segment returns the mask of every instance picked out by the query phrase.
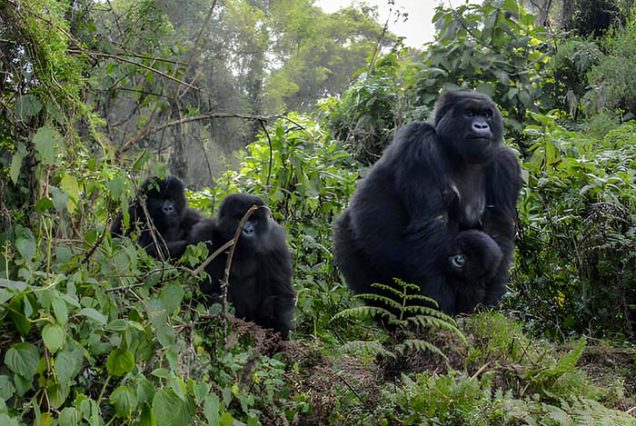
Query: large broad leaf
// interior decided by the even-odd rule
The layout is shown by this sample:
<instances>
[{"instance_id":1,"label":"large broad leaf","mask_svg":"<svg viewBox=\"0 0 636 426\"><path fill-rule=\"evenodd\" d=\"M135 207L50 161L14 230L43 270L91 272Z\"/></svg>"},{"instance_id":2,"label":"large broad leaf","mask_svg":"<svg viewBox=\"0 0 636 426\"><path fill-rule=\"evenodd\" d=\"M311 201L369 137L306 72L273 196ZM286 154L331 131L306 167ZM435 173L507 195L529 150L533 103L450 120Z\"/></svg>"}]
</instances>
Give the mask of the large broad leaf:
<instances>
[{"instance_id":1,"label":"large broad leaf","mask_svg":"<svg viewBox=\"0 0 636 426\"><path fill-rule=\"evenodd\" d=\"M152 409L157 422L157 426L187 425L191 423L193 412L193 405L181 399L170 389L161 389L154 396L152 405Z\"/></svg>"},{"instance_id":2,"label":"large broad leaf","mask_svg":"<svg viewBox=\"0 0 636 426\"><path fill-rule=\"evenodd\" d=\"M33 95L28 94L18 97L13 106L13 110L17 117L18 117L22 120L26 120L38 114L42 110L42 105L38 98Z\"/></svg>"},{"instance_id":3,"label":"large broad leaf","mask_svg":"<svg viewBox=\"0 0 636 426\"><path fill-rule=\"evenodd\" d=\"M56 130L47 126L39 128L34 136L33 141L36 150L37 156L42 162L45 165L52 165L56 164L58 146L62 143L63 138Z\"/></svg>"},{"instance_id":4,"label":"large broad leaf","mask_svg":"<svg viewBox=\"0 0 636 426\"><path fill-rule=\"evenodd\" d=\"M0 375L0 399L7 401L15 392L15 388L11 380L8 376L4 375Z\"/></svg>"},{"instance_id":5,"label":"large broad leaf","mask_svg":"<svg viewBox=\"0 0 636 426\"><path fill-rule=\"evenodd\" d=\"M76 426L80 424L81 418L81 414L76 408L72 407L67 407L62 410L58 418L59 426Z\"/></svg>"},{"instance_id":6,"label":"large broad leaf","mask_svg":"<svg viewBox=\"0 0 636 426\"><path fill-rule=\"evenodd\" d=\"M112 392L109 398L109 401L115 408L116 415L120 417L127 417L136 409L137 405L137 399L134 391L132 388L125 386L120 386Z\"/></svg>"},{"instance_id":7,"label":"large broad leaf","mask_svg":"<svg viewBox=\"0 0 636 426\"><path fill-rule=\"evenodd\" d=\"M11 180L14 184L17 183L19 177L22 164L23 160L27 154L26 146L21 143L17 143L17 149L13 156L11 163L10 172L10 176Z\"/></svg>"},{"instance_id":8,"label":"large broad leaf","mask_svg":"<svg viewBox=\"0 0 636 426\"><path fill-rule=\"evenodd\" d=\"M102 325L106 325L107 319L105 315L98 311L92 308L84 308L77 313L77 316L84 316L92 319L96 321Z\"/></svg>"},{"instance_id":9,"label":"large broad leaf","mask_svg":"<svg viewBox=\"0 0 636 426\"><path fill-rule=\"evenodd\" d=\"M23 227L16 227L16 233L17 237L16 239L15 246L18 251L23 259L30 262L35 256L37 248L35 238L31 230Z\"/></svg>"},{"instance_id":10,"label":"large broad leaf","mask_svg":"<svg viewBox=\"0 0 636 426\"><path fill-rule=\"evenodd\" d=\"M42 337L45 345L51 353L55 353L63 346L65 339L65 333L63 328L56 324L48 324L43 328L42 333Z\"/></svg>"},{"instance_id":11,"label":"large broad leaf","mask_svg":"<svg viewBox=\"0 0 636 426\"><path fill-rule=\"evenodd\" d=\"M67 349L58 353L55 358L54 368L57 378L60 383L65 383L71 381L81 370L83 362L83 355L82 350L78 347L70 347L71 345L67 344Z\"/></svg>"},{"instance_id":12,"label":"large broad leaf","mask_svg":"<svg viewBox=\"0 0 636 426\"><path fill-rule=\"evenodd\" d=\"M39 351L35 346L29 343L24 342L12 345L5 355L5 363L11 371L28 380L31 380L35 374L39 360Z\"/></svg>"},{"instance_id":13,"label":"large broad leaf","mask_svg":"<svg viewBox=\"0 0 636 426\"><path fill-rule=\"evenodd\" d=\"M69 198L69 202L67 206L69 213L72 213L76 210L79 203L80 191L79 185L77 179L73 176L69 175L65 175L60 182L60 187L62 191L67 194Z\"/></svg>"},{"instance_id":14,"label":"large broad leaf","mask_svg":"<svg viewBox=\"0 0 636 426\"><path fill-rule=\"evenodd\" d=\"M218 396L212 393L205 398L204 405L204 413L209 425L213 426L219 424L220 416L220 402Z\"/></svg>"},{"instance_id":15,"label":"large broad leaf","mask_svg":"<svg viewBox=\"0 0 636 426\"><path fill-rule=\"evenodd\" d=\"M109 373L114 376L121 376L133 370L135 363L134 355L130 352L124 349L118 348L111 352L107 360L107 369Z\"/></svg>"}]
</instances>

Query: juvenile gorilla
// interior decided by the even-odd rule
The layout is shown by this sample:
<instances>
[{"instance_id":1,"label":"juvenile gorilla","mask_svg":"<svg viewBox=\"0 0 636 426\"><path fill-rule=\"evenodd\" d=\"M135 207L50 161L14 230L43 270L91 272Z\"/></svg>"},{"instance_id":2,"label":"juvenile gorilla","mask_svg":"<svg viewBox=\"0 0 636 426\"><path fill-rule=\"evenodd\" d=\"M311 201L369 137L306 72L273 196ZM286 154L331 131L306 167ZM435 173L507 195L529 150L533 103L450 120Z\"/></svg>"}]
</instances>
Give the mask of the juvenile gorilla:
<instances>
[{"instance_id":1,"label":"juvenile gorilla","mask_svg":"<svg viewBox=\"0 0 636 426\"><path fill-rule=\"evenodd\" d=\"M286 340L292 325L295 308L295 292L291 283L292 273L292 263L291 256L285 241L284 229L273 220L263 200L255 196L243 194L232 194L224 199L215 218L203 220L193 229L190 242L207 241L211 253L234 238L239 223L250 207L254 205L262 207L254 211L241 232L233 257L229 276L228 297L235 308L237 316L278 332ZM208 303L214 301L221 293L220 282L223 277L227 256L227 252L213 260L206 268L210 279L201 285L201 291L206 297Z\"/></svg>"},{"instance_id":2,"label":"juvenile gorilla","mask_svg":"<svg viewBox=\"0 0 636 426\"><path fill-rule=\"evenodd\" d=\"M423 294L436 300L443 312L453 314L473 310L457 299L465 296L462 291L453 291L452 281L446 270L447 254L462 230L477 229L489 236L501 250L502 258L491 277L484 279L483 290L475 304L495 305L504 293L512 258L515 229L516 201L521 183L519 166L512 150L502 144L503 127L501 114L489 96L470 91L460 90L446 93L438 100L432 123L413 123L402 128L388 148L360 183L347 208L334 224L334 257L353 293L378 292L370 285L376 282L392 285L394 277L419 285Z\"/></svg>"},{"instance_id":3,"label":"juvenile gorilla","mask_svg":"<svg viewBox=\"0 0 636 426\"><path fill-rule=\"evenodd\" d=\"M119 213L111 226L111 234L118 236L129 236L133 231L139 233L138 244L146 250L149 254L158 259L177 258L183 254L187 245L188 234L196 223L203 218L197 211L187 207L183 183L177 177L158 178L154 177L146 180L140 188L140 196L131 202L129 209L130 225L127 229L123 229L123 214ZM149 216L147 219L143 208L144 203Z\"/></svg>"},{"instance_id":4,"label":"juvenile gorilla","mask_svg":"<svg viewBox=\"0 0 636 426\"><path fill-rule=\"evenodd\" d=\"M475 308L484 298L488 281L492 279L498 268L503 257L503 253L495 241L486 234L478 230L467 230L459 233L451 245L445 269L449 287L455 298L457 312L472 312Z\"/></svg>"}]
</instances>

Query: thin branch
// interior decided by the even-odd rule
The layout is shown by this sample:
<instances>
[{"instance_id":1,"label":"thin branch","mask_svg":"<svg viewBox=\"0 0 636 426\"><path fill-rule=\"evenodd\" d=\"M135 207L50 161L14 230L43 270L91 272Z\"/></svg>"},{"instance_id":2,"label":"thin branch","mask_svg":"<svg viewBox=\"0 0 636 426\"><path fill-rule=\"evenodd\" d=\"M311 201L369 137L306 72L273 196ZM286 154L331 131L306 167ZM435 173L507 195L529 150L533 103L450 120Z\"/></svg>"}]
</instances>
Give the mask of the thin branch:
<instances>
[{"instance_id":1,"label":"thin branch","mask_svg":"<svg viewBox=\"0 0 636 426\"><path fill-rule=\"evenodd\" d=\"M267 178L266 182L266 186L269 188L272 169L273 163L273 148L271 139L268 131L265 125L265 121L259 120L259 123L267 138L269 147L269 165Z\"/></svg>"},{"instance_id":2,"label":"thin branch","mask_svg":"<svg viewBox=\"0 0 636 426\"><path fill-rule=\"evenodd\" d=\"M192 270L186 269L194 276L198 276L212 260L213 260L228 249L230 247L234 245L235 241L234 240L230 240L216 250L200 265L196 269Z\"/></svg>"},{"instance_id":3,"label":"thin branch","mask_svg":"<svg viewBox=\"0 0 636 426\"><path fill-rule=\"evenodd\" d=\"M208 95L213 96L213 94L195 86L193 86L186 82L157 69L141 63L135 62L126 58L121 57L121 56L86 50L80 49L68 49L68 53L82 54L86 54L90 56L97 57L103 57L117 60L118 61L138 66L177 83L184 85L197 91Z\"/></svg>"},{"instance_id":4,"label":"thin branch","mask_svg":"<svg viewBox=\"0 0 636 426\"><path fill-rule=\"evenodd\" d=\"M212 15L214 9L217 3L217 0L213 0L213 2L203 22L195 40L193 49L188 62L185 70L183 74L185 79L187 76L187 74L191 67L197 52L199 43L204 31L208 25ZM176 98L180 98L186 94L187 90L180 94L180 86L177 90Z\"/></svg>"},{"instance_id":5,"label":"thin branch","mask_svg":"<svg viewBox=\"0 0 636 426\"><path fill-rule=\"evenodd\" d=\"M167 128L191 122L200 121L215 118L238 118L248 120L268 121L269 119L280 117L278 116L258 116L234 113L217 112L188 117L167 122L155 128L146 128L141 131L129 141L124 143L117 151L117 156L130 150L130 149L144 139Z\"/></svg>"}]
</instances>

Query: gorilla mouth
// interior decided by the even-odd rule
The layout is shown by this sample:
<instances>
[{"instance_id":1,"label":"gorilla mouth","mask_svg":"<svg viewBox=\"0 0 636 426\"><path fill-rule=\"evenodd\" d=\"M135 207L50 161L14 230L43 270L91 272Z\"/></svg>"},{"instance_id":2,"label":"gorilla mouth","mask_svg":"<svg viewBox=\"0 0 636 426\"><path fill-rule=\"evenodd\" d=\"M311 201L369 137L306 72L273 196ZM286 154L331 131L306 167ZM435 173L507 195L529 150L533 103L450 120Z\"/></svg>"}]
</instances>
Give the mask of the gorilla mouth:
<instances>
[{"instance_id":1,"label":"gorilla mouth","mask_svg":"<svg viewBox=\"0 0 636 426\"><path fill-rule=\"evenodd\" d=\"M477 136L469 136L465 139L472 141L476 141L486 143L490 143L490 139L489 137Z\"/></svg>"}]
</instances>

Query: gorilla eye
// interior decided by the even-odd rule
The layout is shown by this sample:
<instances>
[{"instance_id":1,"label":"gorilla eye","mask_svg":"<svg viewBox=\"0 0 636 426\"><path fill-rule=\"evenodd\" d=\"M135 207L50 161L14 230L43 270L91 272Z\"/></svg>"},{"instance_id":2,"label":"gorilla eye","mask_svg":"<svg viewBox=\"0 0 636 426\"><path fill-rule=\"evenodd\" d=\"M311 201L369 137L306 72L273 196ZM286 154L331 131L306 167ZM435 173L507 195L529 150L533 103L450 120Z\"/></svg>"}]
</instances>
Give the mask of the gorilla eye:
<instances>
[{"instance_id":1,"label":"gorilla eye","mask_svg":"<svg viewBox=\"0 0 636 426\"><path fill-rule=\"evenodd\" d=\"M466 258L462 255L454 255L456 256L452 256L450 259L452 266L456 267L457 268L462 268L464 265L466 261Z\"/></svg>"},{"instance_id":2,"label":"gorilla eye","mask_svg":"<svg viewBox=\"0 0 636 426\"><path fill-rule=\"evenodd\" d=\"M488 118L492 118L494 114L493 110L491 109L487 109L484 113L485 117Z\"/></svg>"},{"instance_id":3,"label":"gorilla eye","mask_svg":"<svg viewBox=\"0 0 636 426\"><path fill-rule=\"evenodd\" d=\"M470 109L466 111L466 116L470 117L474 117L476 114L474 110Z\"/></svg>"}]
</instances>

